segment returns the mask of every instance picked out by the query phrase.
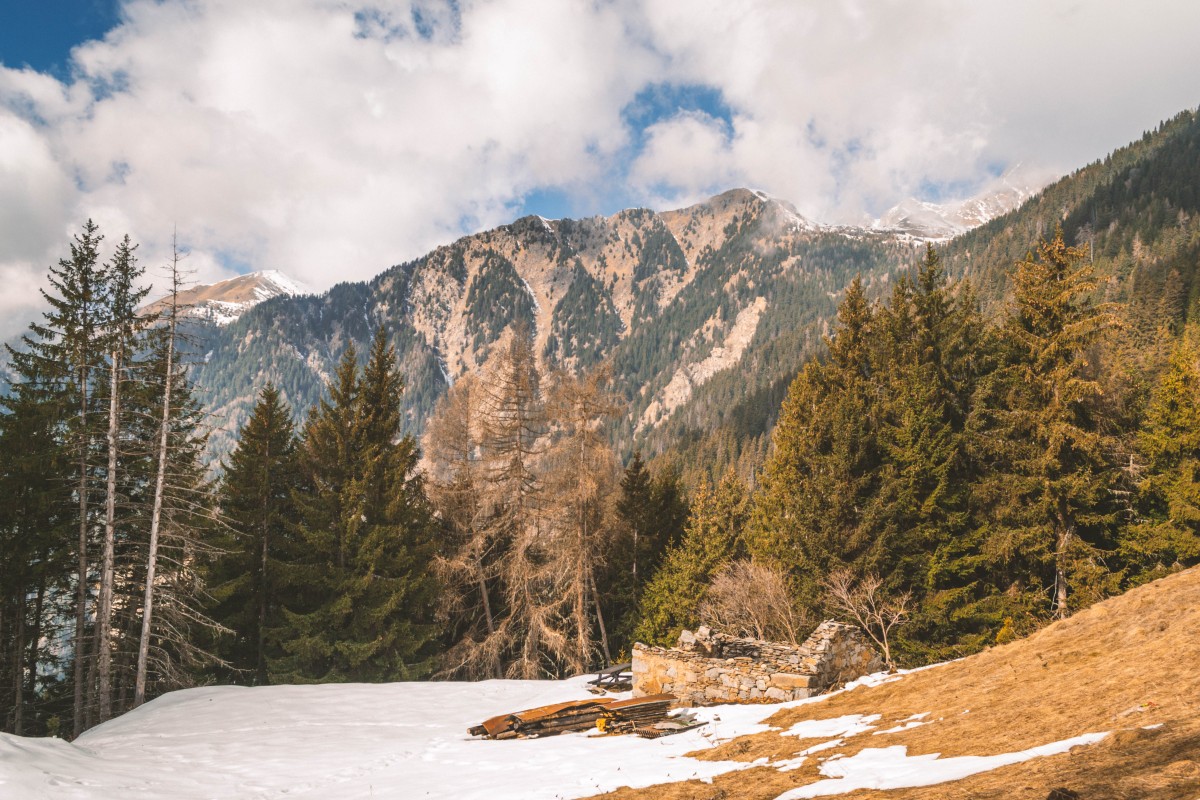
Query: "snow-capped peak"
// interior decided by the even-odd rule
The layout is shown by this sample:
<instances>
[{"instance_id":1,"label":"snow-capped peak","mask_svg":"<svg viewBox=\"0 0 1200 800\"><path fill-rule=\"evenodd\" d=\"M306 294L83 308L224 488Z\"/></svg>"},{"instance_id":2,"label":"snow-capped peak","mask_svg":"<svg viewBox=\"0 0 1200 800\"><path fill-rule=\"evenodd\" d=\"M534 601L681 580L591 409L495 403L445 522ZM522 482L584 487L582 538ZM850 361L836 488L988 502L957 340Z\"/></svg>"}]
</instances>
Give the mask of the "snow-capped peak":
<instances>
[{"instance_id":1,"label":"snow-capped peak","mask_svg":"<svg viewBox=\"0 0 1200 800\"><path fill-rule=\"evenodd\" d=\"M940 240L948 239L981 225L1016 208L1047 185L1052 178L1050 174L1030 169L1018 164L992 181L974 196L961 200L942 203L935 203L908 197L889 210L871 225L875 229L900 232L919 239Z\"/></svg>"},{"instance_id":2,"label":"snow-capped peak","mask_svg":"<svg viewBox=\"0 0 1200 800\"><path fill-rule=\"evenodd\" d=\"M211 284L192 287L180 293L178 298L180 305L186 307L188 316L206 321L222 326L230 324L251 308L266 300L282 295L292 296L312 293L312 289L301 282L277 270L265 270L245 274ZM162 310L165 303L165 297L147 305L144 309L146 313L156 313Z\"/></svg>"}]
</instances>

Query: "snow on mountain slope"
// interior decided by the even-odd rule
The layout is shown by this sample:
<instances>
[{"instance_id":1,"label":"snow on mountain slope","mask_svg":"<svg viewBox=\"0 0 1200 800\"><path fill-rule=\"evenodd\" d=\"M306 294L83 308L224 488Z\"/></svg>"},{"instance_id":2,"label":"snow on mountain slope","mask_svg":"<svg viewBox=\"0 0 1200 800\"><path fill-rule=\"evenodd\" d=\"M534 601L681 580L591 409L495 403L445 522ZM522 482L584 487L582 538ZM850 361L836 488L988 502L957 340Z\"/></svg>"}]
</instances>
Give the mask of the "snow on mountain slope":
<instances>
[{"instance_id":1,"label":"snow on mountain slope","mask_svg":"<svg viewBox=\"0 0 1200 800\"><path fill-rule=\"evenodd\" d=\"M187 308L187 315L222 326L230 324L251 308L264 301L280 295L294 296L313 293L311 289L302 283L276 270L267 270L245 274L212 284L191 287L178 295L179 304ZM144 307L144 313L158 313L166 307L166 301L164 297Z\"/></svg>"},{"instance_id":2,"label":"snow on mountain slope","mask_svg":"<svg viewBox=\"0 0 1200 800\"><path fill-rule=\"evenodd\" d=\"M940 204L909 198L890 209L872 226L876 229L906 234L919 239L942 240L951 238L981 225L1016 208L1046 185L1054 177L1049 174L1028 169L1018 165L999 177L974 196L963 200Z\"/></svg>"}]
</instances>

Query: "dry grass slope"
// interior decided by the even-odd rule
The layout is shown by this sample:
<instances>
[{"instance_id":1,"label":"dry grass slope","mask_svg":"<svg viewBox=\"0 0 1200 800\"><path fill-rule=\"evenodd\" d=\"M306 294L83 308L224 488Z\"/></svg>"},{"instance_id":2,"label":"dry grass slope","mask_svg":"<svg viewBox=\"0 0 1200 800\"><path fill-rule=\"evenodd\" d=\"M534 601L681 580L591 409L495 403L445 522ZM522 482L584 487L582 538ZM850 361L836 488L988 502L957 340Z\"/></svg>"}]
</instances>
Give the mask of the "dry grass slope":
<instances>
[{"instance_id":1,"label":"dry grass slope","mask_svg":"<svg viewBox=\"0 0 1200 800\"><path fill-rule=\"evenodd\" d=\"M1007 800L1046 800L1056 788L1071 790L1082 800L1200 800L1200 568L1193 568L1109 599L1024 639L885 684L830 696L825 702L780 711L768 721L780 729L740 738L695 755L703 759L787 759L818 742L779 735L798 721L856 714L881 714L876 730L889 728L914 714L928 712L930 724L886 735L859 734L819 756L852 755L865 748L903 744L910 754L991 755L1014 752L1092 732L1108 731L1112 734L1098 744L929 787L887 791L860 791L841 796L853 798L1003 798ZM611 800L766 799L818 779L818 762L812 758L792 773L761 766L719 777L711 785L692 782L605 794Z\"/></svg>"}]
</instances>

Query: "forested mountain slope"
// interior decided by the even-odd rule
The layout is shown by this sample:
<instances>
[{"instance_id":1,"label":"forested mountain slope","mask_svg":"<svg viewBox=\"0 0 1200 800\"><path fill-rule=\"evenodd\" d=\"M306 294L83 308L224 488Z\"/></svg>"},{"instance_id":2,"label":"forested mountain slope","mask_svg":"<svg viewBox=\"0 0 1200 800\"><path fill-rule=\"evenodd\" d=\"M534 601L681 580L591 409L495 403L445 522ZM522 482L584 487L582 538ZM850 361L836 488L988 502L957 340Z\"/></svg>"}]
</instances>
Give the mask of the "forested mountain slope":
<instances>
[{"instance_id":1,"label":"forested mountain slope","mask_svg":"<svg viewBox=\"0 0 1200 800\"><path fill-rule=\"evenodd\" d=\"M1129 386L1120 387L1145 398L1145 393L1167 361L1172 345L1187 324L1200 317L1200 115L1186 110L1129 145L1047 186L1017 208L938 246L950 280L968 279L988 319L999 319L1010 299L1012 268L1044 237L1051 238L1056 225L1062 225L1067 243L1088 245L1099 283L1097 300L1115 303L1113 310L1121 325L1111 356L1128 366ZM765 394L761 388L732 392L722 407L724 415L680 414L659 432L671 434L656 440L669 458L683 465L703 464L710 478L732 464L749 477L755 458L766 449L773 415L786 391L785 378L773 384L747 382L747 387L771 386ZM795 375L800 361L776 366ZM735 387L745 379L735 372L728 375ZM1128 407L1135 411L1140 401L1135 397Z\"/></svg>"},{"instance_id":2,"label":"forested mountain slope","mask_svg":"<svg viewBox=\"0 0 1200 800\"><path fill-rule=\"evenodd\" d=\"M316 401L337 360L351 341L363 352L375 327L385 325L397 349L407 383L405 398L406 430L419 433L432 407L454 379L481 366L506 328L519 321L531 326L542 366L586 369L611 358L616 388L629 404L616 433L624 449L642 446L657 451L685 425L709 426L724 421L727 409L747 397L756 397L754 432L761 432L795 366L817 351L840 291L855 273L884 284L893 270L912 260L913 239L890 232L829 228L802 218L788 204L739 188L687 209L662 213L633 208L610 217L550 221L534 216L454 242L414 261L391 268L368 283L340 284L322 296L278 297L258 305L228 327L203 331L195 377L220 428L212 440L217 453L227 449L230 434L242 423L257 389L273 380L298 413Z\"/></svg>"}]
</instances>

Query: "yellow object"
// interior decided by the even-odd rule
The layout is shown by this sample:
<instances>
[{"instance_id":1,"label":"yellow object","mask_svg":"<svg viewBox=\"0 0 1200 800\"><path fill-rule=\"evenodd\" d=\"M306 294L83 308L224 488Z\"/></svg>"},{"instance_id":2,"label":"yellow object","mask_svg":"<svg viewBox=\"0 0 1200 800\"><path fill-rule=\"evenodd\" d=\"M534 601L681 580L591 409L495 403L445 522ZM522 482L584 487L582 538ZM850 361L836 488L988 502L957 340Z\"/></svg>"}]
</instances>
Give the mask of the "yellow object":
<instances>
[{"instance_id":1,"label":"yellow object","mask_svg":"<svg viewBox=\"0 0 1200 800\"><path fill-rule=\"evenodd\" d=\"M607 718L603 717L599 717L596 721L596 726L599 732L604 733L606 728Z\"/></svg>"}]
</instances>

